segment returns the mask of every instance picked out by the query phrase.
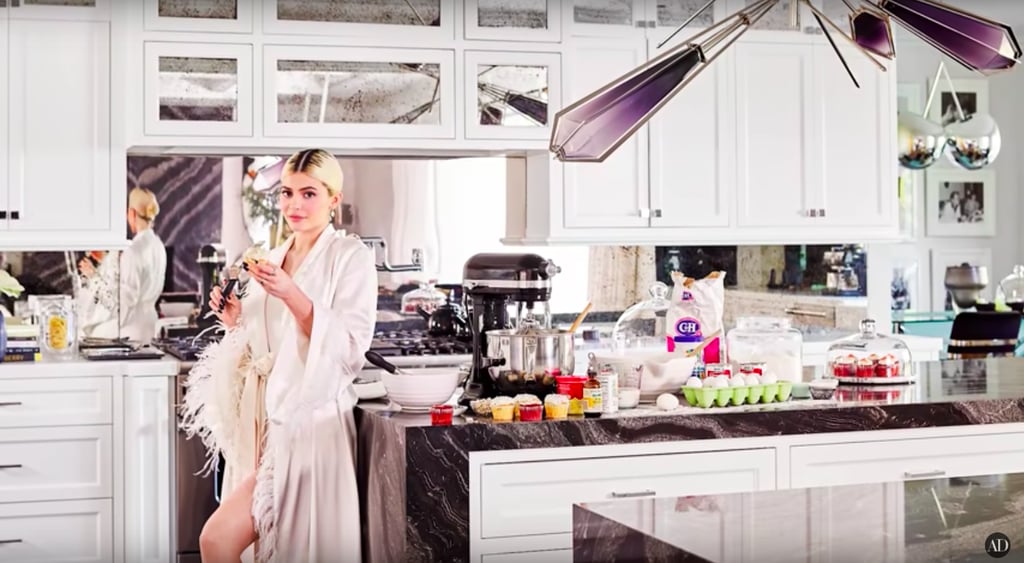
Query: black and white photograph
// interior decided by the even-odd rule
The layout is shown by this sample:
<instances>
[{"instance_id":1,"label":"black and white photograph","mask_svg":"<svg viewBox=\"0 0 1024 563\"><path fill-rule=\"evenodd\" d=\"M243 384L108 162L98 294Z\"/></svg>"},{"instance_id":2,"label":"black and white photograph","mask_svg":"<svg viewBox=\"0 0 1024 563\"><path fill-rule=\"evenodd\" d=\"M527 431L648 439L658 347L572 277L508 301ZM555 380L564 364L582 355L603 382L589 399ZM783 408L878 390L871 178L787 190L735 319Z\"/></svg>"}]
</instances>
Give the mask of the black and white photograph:
<instances>
[{"instance_id":1,"label":"black and white photograph","mask_svg":"<svg viewBox=\"0 0 1024 563\"><path fill-rule=\"evenodd\" d=\"M923 251L912 244L900 244L891 246L890 253L892 264L892 275L890 283L891 310L909 312L930 310L930 303L927 286L921 282L930 274L927 270L928 258L927 252Z\"/></svg>"},{"instance_id":2,"label":"black and white photograph","mask_svg":"<svg viewBox=\"0 0 1024 563\"><path fill-rule=\"evenodd\" d=\"M949 81L942 79L939 84L927 116L933 122L945 126L961 121L960 113L957 107L957 99L965 117L980 113L989 113L988 94L989 83L983 79L956 79ZM932 87L929 83L929 92Z\"/></svg>"},{"instance_id":3,"label":"black and white photograph","mask_svg":"<svg viewBox=\"0 0 1024 563\"><path fill-rule=\"evenodd\" d=\"M927 194L926 203L928 236L970 237L975 236L995 236L995 211L985 206L994 202L995 192L995 177L992 171L975 171L933 170L927 174Z\"/></svg>"}]
</instances>

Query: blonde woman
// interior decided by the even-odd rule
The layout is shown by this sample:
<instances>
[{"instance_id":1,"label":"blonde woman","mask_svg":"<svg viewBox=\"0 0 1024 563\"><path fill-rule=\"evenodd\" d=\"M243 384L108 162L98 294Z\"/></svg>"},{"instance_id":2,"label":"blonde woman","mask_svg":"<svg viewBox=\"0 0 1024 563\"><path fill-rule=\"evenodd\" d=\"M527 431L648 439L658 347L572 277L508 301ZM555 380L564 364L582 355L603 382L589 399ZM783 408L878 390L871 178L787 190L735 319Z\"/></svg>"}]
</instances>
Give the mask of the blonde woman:
<instances>
[{"instance_id":1,"label":"blonde woman","mask_svg":"<svg viewBox=\"0 0 1024 563\"><path fill-rule=\"evenodd\" d=\"M215 287L209 298L213 311L225 307L218 316L226 331L223 340L207 349L189 377L184 407L184 428L190 435L199 434L207 447L211 465L220 453L226 461L222 503L205 525L199 541L203 563L234 562L252 557L257 561L361 561L359 507L355 476L355 427L351 410L357 399L351 386L371 341L376 316L377 280L372 253L358 240L335 231L330 221L342 198L342 171L336 159L324 150L310 149L291 155L282 171L279 207L293 234L251 269L252 279L241 302L233 295L225 296Z\"/></svg>"},{"instance_id":2,"label":"blonde woman","mask_svg":"<svg viewBox=\"0 0 1024 563\"><path fill-rule=\"evenodd\" d=\"M89 332L92 337L124 337L147 344L154 338L158 317L156 304L163 290L166 271L166 250L162 241L152 228L160 209L155 195L148 189L136 187L129 194L127 217L128 225L133 238L129 248L120 254L116 273L111 267L114 257L108 254L102 258L99 274L93 267L91 261L84 259L79 264L80 271L88 281L85 285L86 292L94 298L99 311L109 311L110 318L104 322L94 318L95 326ZM113 294L113 281L116 277L117 297L116 303L109 295Z\"/></svg>"}]
</instances>

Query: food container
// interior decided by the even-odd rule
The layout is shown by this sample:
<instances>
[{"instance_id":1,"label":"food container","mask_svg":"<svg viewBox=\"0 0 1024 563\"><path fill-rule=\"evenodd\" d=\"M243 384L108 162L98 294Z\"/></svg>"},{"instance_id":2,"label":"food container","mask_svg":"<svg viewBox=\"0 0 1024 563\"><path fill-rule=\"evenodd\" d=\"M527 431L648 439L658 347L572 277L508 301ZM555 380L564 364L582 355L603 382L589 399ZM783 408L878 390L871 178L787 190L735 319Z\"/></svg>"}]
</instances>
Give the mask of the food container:
<instances>
[{"instance_id":1,"label":"food container","mask_svg":"<svg viewBox=\"0 0 1024 563\"><path fill-rule=\"evenodd\" d=\"M74 304L71 296L61 295L54 296L36 296L37 313L42 329L43 342L41 348L49 356L59 358L69 358L76 352L77 330L75 325Z\"/></svg>"},{"instance_id":2,"label":"food container","mask_svg":"<svg viewBox=\"0 0 1024 563\"><path fill-rule=\"evenodd\" d=\"M431 425L451 425L454 411L452 405L443 404L439 405L434 405L431 409Z\"/></svg>"},{"instance_id":3,"label":"food container","mask_svg":"<svg viewBox=\"0 0 1024 563\"><path fill-rule=\"evenodd\" d=\"M540 421L542 418L543 406L539 403L532 403L530 404L522 404L518 406L519 414L519 420L525 422L533 422Z\"/></svg>"},{"instance_id":4,"label":"food container","mask_svg":"<svg viewBox=\"0 0 1024 563\"><path fill-rule=\"evenodd\" d=\"M789 319L769 317L742 317L737 320L737 326L727 333L727 351L729 360L737 371L741 365L757 363L762 365L763 375L774 374L779 381L797 382L803 380L803 363L802 358L803 338L800 332L792 327Z\"/></svg>"},{"instance_id":5,"label":"food container","mask_svg":"<svg viewBox=\"0 0 1024 563\"><path fill-rule=\"evenodd\" d=\"M831 379L817 379L810 382L808 385L809 392L812 399L819 400L828 400L832 399L838 384L838 381Z\"/></svg>"},{"instance_id":6,"label":"food container","mask_svg":"<svg viewBox=\"0 0 1024 563\"><path fill-rule=\"evenodd\" d=\"M494 421L499 422L509 422L513 420L514 412L516 402L510 397L500 396L492 399L490 403L491 415Z\"/></svg>"},{"instance_id":7,"label":"food container","mask_svg":"<svg viewBox=\"0 0 1024 563\"><path fill-rule=\"evenodd\" d=\"M728 377L732 377L732 366L725 363L714 363L706 365L705 378L719 377L721 376Z\"/></svg>"},{"instance_id":8,"label":"food container","mask_svg":"<svg viewBox=\"0 0 1024 563\"><path fill-rule=\"evenodd\" d=\"M863 320L860 324L860 333L835 341L829 348L827 355L825 378L836 378L839 382L859 384L887 384L906 383L913 380L913 366L910 351L904 342L898 338L877 333L875 321L871 320Z\"/></svg>"},{"instance_id":9,"label":"food container","mask_svg":"<svg viewBox=\"0 0 1024 563\"><path fill-rule=\"evenodd\" d=\"M618 399L619 407L623 409L630 409L634 408L639 404L640 396L640 392L639 388L631 387L621 387L618 392Z\"/></svg>"},{"instance_id":10,"label":"food container","mask_svg":"<svg viewBox=\"0 0 1024 563\"><path fill-rule=\"evenodd\" d=\"M661 282L656 282L648 289L650 297L627 308L618 319L612 331L612 344L614 353L623 353L633 350L653 350L667 351L665 343L669 332L666 323L667 315L671 305L669 287Z\"/></svg>"},{"instance_id":11,"label":"food container","mask_svg":"<svg viewBox=\"0 0 1024 563\"><path fill-rule=\"evenodd\" d=\"M437 309L446 304L448 301L447 295L443 292L435 288L435 279L420 285L418 289L413 290L406 293L402 296L401 305L401 310L402 314L411 315L419 315L420 308L427 313L432 313Z\"/></svg>"},{"instance_id":12,"label":"food container","mask_svg":"<svg viewBox=\"0 0 1024 563\"><path fill-rule=\"evenodd\" d=\"M545 415L548 419L555 420L566 419L569 413L571 399L567 395L561 394L553 394L547 396L544 401L545 411Z\"/></svg>"}]
</instances>

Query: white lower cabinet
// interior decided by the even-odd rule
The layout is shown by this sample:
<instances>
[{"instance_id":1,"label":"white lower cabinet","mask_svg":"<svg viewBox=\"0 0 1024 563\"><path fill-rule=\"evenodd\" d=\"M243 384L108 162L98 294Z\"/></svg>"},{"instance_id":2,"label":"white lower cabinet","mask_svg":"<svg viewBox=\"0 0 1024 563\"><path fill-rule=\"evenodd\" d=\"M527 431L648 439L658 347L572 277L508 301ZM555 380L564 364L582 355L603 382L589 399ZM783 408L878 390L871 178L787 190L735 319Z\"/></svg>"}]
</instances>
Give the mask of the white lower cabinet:
<instances>
[{"instance_id":1,"label":"white lower cabinet","mask_svg":"<svg viewBox=\"0 0 1024 563\"><path fill-rule=\"evenodd\" d=\"M790 448L791 488L829 486L868 483L893 482L912 479L956 477L1024 471L1024 433L1009 433L910 439L798 446Z\"/></svg>"},{"instance_id":2,"label":"white lower cabinet","mask_svg":"<svg viewBox=\"0 0 1024 563\"><path fill-rule=\"evenodd\" d=\"M174 466L171 457L175 419L170 407L171 378L165 377L125 378L125 417L124 422L125 442L125 561L143 563L167 562L172 558L173 550L171 543L171 483Z\"/></svg>"},{"instance_id":3,"label":"white lower cabinet","mask_svg":"<svg viewBox=\"0 0 1024 563\"><path fill-rule=\"evenodd\" d=\"M108 563L114 559L112 500L108 498L57 502L40 502L0 504L0 562L22 563L37 562L62 562L66 561Z\"/></svg>"}]
</instances>

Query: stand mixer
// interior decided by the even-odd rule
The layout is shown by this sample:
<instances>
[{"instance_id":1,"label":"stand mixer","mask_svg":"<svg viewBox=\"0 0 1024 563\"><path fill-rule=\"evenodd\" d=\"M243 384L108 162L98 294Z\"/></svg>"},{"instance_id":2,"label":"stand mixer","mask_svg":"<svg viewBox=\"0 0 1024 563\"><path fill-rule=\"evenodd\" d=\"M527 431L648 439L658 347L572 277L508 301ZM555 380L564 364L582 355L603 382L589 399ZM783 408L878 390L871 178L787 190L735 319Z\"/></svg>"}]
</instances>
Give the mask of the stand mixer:
<instances>
[{"instance_id":1,"label":"stand mixer","mask_svg":"<svg viewBox=\"0 0 1024 563\"><path fill-rule=\"evenodd\" d=\"M553 262L535 254L485 254L473 255L464 266L463 288L473 347L473 364L462 401L492 397L501 393L542 391L548 385L531 377L514 389L510 389L508 373L534 372L556 366L567 367L571 374L572 366L565 366L565 355L572 362L573 354L571 333L566 344L564 333L551 330L548 304L552 288L552 278L561 271ZM527 355L529 368L521 368L522 358Z\"/></svg>"},{"instance_id":2,"label":"stand mixer","mask_svg":"<svg viewBox=\"0 0 1024 563\"><path fill-rule=\"evenodd\" d=\"M989 274L987 268L983 266L974 266L963 262L960 266L947 266L944 279L944 285L947 292L947 296L952 303L954 312L958 314L964 311L975 309L979 304L988 303L981 299L981 292L989 285Z\"/></svg>"}]
</instances>

